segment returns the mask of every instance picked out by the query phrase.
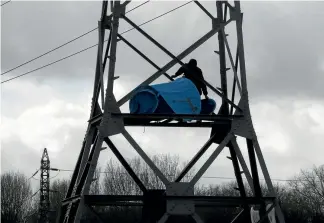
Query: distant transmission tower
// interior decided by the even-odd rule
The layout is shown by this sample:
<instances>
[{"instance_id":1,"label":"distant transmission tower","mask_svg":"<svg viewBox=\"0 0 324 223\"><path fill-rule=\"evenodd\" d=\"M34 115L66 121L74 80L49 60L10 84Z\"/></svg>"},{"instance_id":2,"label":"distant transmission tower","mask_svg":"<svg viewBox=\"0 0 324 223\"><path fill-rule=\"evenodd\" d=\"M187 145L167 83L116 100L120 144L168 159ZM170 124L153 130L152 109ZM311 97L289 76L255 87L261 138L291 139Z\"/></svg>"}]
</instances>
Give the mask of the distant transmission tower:
<instances>
[{"instance_id":1,"label":"distant transmission tower","mask_svg":"<svg viewBox=\"0 0 324 223\"><path fill-rule=\"evenodd\" d=\"M41 160L40 175L40 192L39 213L39 223L48 223L49 221L50 202L49 198L50 188L50 180L49 182L50 176L50 162L47 150L45 147Z\"/></svg>"},{"instance_id":2,"label":"distant transmission tower","mask_svg":"<svg viewBox=\"0 0 324 223\"><path fill-rule=\"evenodd\" d=\"M240 2L236 1L232 4L226 1L216 1L217 17L213 15L197 1L193 1L211 20L210 30L177 56L174 55L128 18L125 14L126 8L130 1L111 1L111 14L107 15L108 2L104 0L102 8L101 18L98 25L99 35L96 70L91 110L88 127L66 196L62 203L58 222L65 223L80 222L83 214L88 209L100 220L100 215L91 207L98 205L104 206L117 205L133 205L143 206L142 222L154 222L165 223L173 215L189 216L196 222L204 222L201 216L196 212L197 208L237 207L240 211L232 222L240 219L241 222L275 222L284 223L284 217L280 208L258 141L252 122L249 106L244 51L242 27L243 15L241 11ZM184 65L182 60L216 34L218 32L218 42L219 49L215 51L219 57L220 70L213 73L220 73L221 87L221 92L216 86L204 80L198 80L204 83L221 98L221 106L218 113L213 115L169 114L137 114L121 113L120 107L130 100L140 87L149 85L164 74L169 80L173 80L166 72L176 64ZM209 128L211 131L207 141L173 182L168 179L147 155L127 130L125 126L184 127ZM89 195L90 186L102 147L103 142L106 143L142 191L144 195ZM117 101L113 92L114 82L118 77L115 76L115 70L117 46L122 42L135 51L158 71L121 99ZM195 196L194 187L225 147L230 151L230 158L236 178L240 197L208 196ZM111 140L111 136L121 134L152 170L165 186L166 190L153 190L146 187ZM119 23L121 18L159 48L171 58L170 62L160 67L134 46L119 33ZM215 144L212 154L192 178L189 182L182 182L186 175L208 149ZM264 197L261 190L258 171L257 160L258 160L268 188L271 196ZM250 171L237 142L237 136L244 138L246 142L250 166ZM242 174L244 174L253 193L253 197L248 197L243 181ZM228 78L231 72L233 76L232 95L228 97ZM225 28L230 22L235 23L235 32L231 34L225 32ZM227 39L227 34L235 38L237 45L231 48ZM108 82L104 90L104 72L108 59ZM104 53L104 41L106 30L110 30L108 42ZM190 119L198 122L176 122L180 119ZM275 219L270 213L275 207ZM230 62L230 69L227 65L226 57ZM236 49L235 55L231 53L231 49ZM123 66L127 66L128 61L123 61Z\"/></svg>"}]
</instances>

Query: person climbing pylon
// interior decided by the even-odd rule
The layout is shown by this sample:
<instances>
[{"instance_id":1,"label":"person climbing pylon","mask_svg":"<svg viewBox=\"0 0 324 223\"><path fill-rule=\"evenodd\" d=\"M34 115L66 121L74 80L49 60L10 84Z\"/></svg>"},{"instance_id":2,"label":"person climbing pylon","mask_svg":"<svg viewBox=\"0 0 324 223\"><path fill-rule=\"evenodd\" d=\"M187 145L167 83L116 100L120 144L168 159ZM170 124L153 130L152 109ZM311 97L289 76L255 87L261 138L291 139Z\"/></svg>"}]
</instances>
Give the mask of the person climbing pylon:
<instances>
[{"instance_id":1,"label":"person climbing pylon","mask_svg":"<svg viewBox=\"0 0 324 223\"><path fill-rule=\"evenodd\" d=\"M191 59L187 64L185 64L181 67L178 70L175 74L170 77L175 78L183 74L185 78L186 78L192 81L196 87L200 95L204 94L205 98L208 99L208 94L206 85L202 82L199 80L204 80L203 74L201 69L197 66L197 62L195 59Z\"/></svg>"}]
</instances>

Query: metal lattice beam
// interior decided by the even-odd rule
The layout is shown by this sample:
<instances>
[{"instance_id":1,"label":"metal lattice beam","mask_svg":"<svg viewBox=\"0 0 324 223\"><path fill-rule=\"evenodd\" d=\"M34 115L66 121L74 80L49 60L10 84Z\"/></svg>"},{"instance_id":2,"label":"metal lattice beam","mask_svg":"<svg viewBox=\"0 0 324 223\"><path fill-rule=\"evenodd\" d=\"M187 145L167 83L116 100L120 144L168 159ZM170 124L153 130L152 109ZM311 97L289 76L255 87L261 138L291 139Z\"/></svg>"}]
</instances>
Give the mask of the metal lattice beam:
<instances>
[{"instance_id":1,"label":"metal lattice beam","mask_svg":"<svg viewBox=\"0 0 324 223\"><path fill-rule=\"evenodd\" d=\"M64 223L80 222L86 207L99 205L110 206L143 206L143 217L145 221L166 222L171 215L189 215L197 222L203 222L202 218L195 211L195 207L214 207L222 206L241 207L242 211L232 220L242 219L246 222L252 222L249 214L250 206L262 207L260 219L267 220L267 213L264 208L266 204L274 205L279 223L285 222L270 179L253 126L249 109L244 50L242 28L243 15L241 11L240 2L235 1L233 6L226 1L216 1L217 14L215 18L198 0L193 2L211 19L212 25L209 31L177 56L173 54L127 17L125 15L126 7L130 2L111 1L110 8L111 14L107 15L108 2L104 1L102 7L101 18L98 24L98 49L92 103L87 132L75 168L68 191L62 205L58 221ZM218 43L219 49L215 51L218 56L220 67L219 73L221 82L221 90L205 80L197 80L202 82L220 97L222 103L218 113L210 115L158 114L137 115L121 113L120 109L134 94L139 87L148 85L164 74L170 81L172 78L167 73L175 64L184 65L183 59L218 33ZM136 141L125 128L127 126L184 127L202 127L211 129L211 136L180 174L174 182L170 182L142 149ZM102 147L105 142L143 192L143 196L88 195L92 179ZM157 71L118 101L113 93L114 81L119 77L115 76L116 59L118 42L124 43L136 52L151 65L157 69ZM240 193L240 197L212 197L194 196L194 187L225 147L230 150L230 157ZM112 143L110 136L121 134L127 140L166 187L165 191L147 189L143 183L120 153L117 146ZM169 56L171 60L163 66L157 64L122 36L119 32L119 23L122 19L130 25ZM212 154L189 182L180 182L207 150L214 147ZM236 35L237 41L236 52L232 54L225 30L226 26L233 22L236 26ZM264 197L261 192L256 158L258 158L261 169L271 192L271 197ZM236 140L237 136L246 138L248 144L250 171L247 165ZM242 174L246 176L254 197L248 197L243 183ZM231 99L228 98L228 78L230 70L233 74L233 82ZM104 89L104 71L108 64L108 80L106 89ZM109 31L109 38L105 51L103 43L106 31ZM188 123L179 121L189 118L197 121ZM227 55L229 59L231 68L227 68ZM153 208L160 208L159 212L153 213ZM234 93L238 87L239 97ZM98 213L92 212L99 219Z\"/></svg>"},{"instance_id":2,"label":"metal lattice beam","mask_svg":"<svg viewBox=\"0 0 324 223\"><path fill-rule=\"evenodd\" d=\"M49 182L50 176L50 162L47 150L45 147L41 160L40 171L40 191L39 212L39 222L42 223L48 223L49 221L50 199L49 201L50 185L50 180Z\"/></svg>"}]
</instances>

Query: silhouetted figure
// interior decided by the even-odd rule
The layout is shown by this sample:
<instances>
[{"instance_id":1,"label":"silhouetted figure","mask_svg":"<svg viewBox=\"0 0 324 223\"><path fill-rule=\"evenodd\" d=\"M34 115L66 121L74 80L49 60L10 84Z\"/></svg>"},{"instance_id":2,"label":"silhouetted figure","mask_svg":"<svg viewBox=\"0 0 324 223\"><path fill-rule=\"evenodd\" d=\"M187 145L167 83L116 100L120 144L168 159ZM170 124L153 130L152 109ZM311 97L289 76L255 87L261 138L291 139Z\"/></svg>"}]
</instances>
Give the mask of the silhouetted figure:
<instances>
[{"instance_id":1,"label":"silhouetted figure","mask_svg":"<svg viewBox=\"0 0 324 223\"><path fill-rule=\"evenodd\" d=\"M197 62L195 59L191 59L188 63L183 65L175 74L176 75L170 76L173 78L177 77L183 74L184 74L184 77L192 81L195 85L200 95L203 93L207 100L208 96L208 94L206 85L202 82L198 80L204 80L203 73L202 75L202 70L197 66Z\"/></svg>"}]
</instances>

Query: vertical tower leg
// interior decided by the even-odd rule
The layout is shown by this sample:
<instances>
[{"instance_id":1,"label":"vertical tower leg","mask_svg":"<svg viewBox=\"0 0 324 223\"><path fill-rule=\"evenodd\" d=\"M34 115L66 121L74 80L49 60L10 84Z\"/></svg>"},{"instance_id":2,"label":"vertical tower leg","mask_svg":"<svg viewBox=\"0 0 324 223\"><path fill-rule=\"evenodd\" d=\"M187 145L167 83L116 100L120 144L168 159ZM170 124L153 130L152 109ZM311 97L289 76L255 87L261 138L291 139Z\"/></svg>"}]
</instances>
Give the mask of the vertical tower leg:
<instances>
[{"instance_id":1,"label":"vertical tower leg","mask_svg":"<svg viewBox=\"0 0 324 223\"><path fill-rule=\"evenodd\" d=\"M226 38L225 33L225 26L218 34L218 43L219 47L218 54L219 58L220 70L221 84L222 92L226 98L228 97L227 80L227 71L231 69L227 68L226 62L225 39ZM230 153L230 158L233 164L234 172L237 182L239 191L242 198L246 198L246 192L244 186L240 168L235 149L232 143L229 142L228 146ZM217 18L220 23L225 23L227 18L227 6L224 1L216 1ZM230 115L229 105L227 101L223 99L221 107L218 114L225 115ZM248 205L243 205L244 211L239 218L242 219L242 217L246 223L250 221L249 209Z\"/></svg>"},{"instance_id":2,"label":"vertical tower leg","mask_svg":"<svg viewBox=\"0 0 324 223\"><path fill-rule=\"evenodd\" d=\"M251 139L246 139L247 143L248 152L250 160L251 169L253 181L255 196L256 197L261 199L262 198L262 194L261 187L259 181L259 179L255 154L252 141ZM265 205L263 202L260 206L259 211L260 216L264 216L266 212ZM268 219L265 219L264 221L265 223L269 223Z\"/></svg>"},{"instance_id":3,"label":"vertical tower leg","mask_svg":"<svg viewBox=\"0 0 324 223\"><path fill-rule=\"evenodd\" d=\"M248 133L247 142L248 150L250 159L253 182L255 196L262 196L261 191L259 184L258 176L256 164L255 154L256 153L259 159L260 164L269 189L272 193L272 196L276 196L267 170L257 138L253 125L251 117L250 110L248 104L248 96L246 76L245 60L244 51L243 37L242 28L242 16L240 2L235 0L234 5L235 12L232 16L236 19L236 28L238 44L238 50L239 64L241 76L242 96L241 101L245 104L243 109L245 114L247 118L246 122L243 128L245 128ZM275 198L276 213L280 223L284 223L285 221L281 210L278 204L278 200ZM265 209L261 206L261 212L265 213ZM254 151L253 143L255 145L255 153Z\"/></svg>"},{"instance_id":4,"label":"vertical tower leg","mask_svg":"<svg viewBox=\"0 0 324 223\"><path fill-rule=\"evenodd\" d=\"M260 164L261 169L265 178L266 183L269 190L271 194L271 196L276 196L276 194L268 171L262 154L258 141L257 140L253 140L253 144ZM280 207L278 199L276 199L274 205L275 203L275 208L276 214L278 218L280 223L284 223L285 222L283 213Z\"/></svg>"}]
</instances>

